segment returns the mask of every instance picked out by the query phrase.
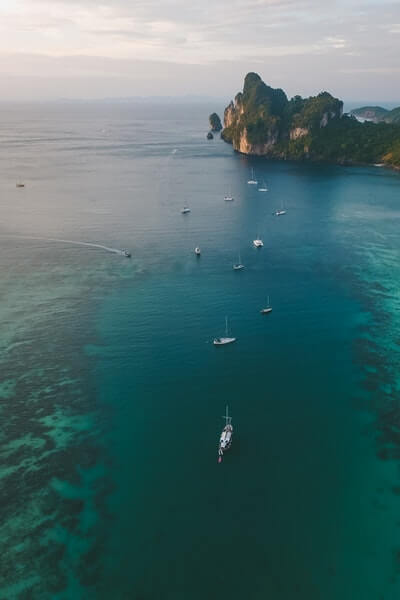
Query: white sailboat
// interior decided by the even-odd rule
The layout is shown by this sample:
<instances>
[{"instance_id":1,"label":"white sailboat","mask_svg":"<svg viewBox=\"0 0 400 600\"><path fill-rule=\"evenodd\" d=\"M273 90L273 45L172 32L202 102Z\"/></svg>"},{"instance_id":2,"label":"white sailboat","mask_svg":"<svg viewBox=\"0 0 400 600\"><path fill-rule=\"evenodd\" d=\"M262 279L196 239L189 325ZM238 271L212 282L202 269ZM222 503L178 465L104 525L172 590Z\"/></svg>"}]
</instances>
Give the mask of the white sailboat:
<instances>
[{"instance_id":1,"label":"white sailboat","mask_svg":"<svg viewBox=\"0 0 400 600\"><path fill-rule=\"evenodd\" d=\"M217 338L214 339L213 343L215 346L219 346L229 344L236 341L236 338L232 337L229 336L228 327L228 317L225 317L225 337L221 337Z\"/></svg>"},{"instance_id":2,"label":"white sailboat","mask_svg":"<svg viewBox=\"0 0 400 600\"><path fill-rule=\"evenodd\" d=\"M275 216L281 216L285 214L286 214L287 211L284 209L283 200L282 198L281 205L281 209L275 211Z\"/></svg>"},{"instance_id":3,"label":"white sailboat","mask_svg":"<svg viewBox=\"0 0 400 600\"><path fill-rule=\"evenodd\" d=\"M226 406L226 414L222 417L225 421L225 425L221 433L219 442L218 451L218 463L222 462L224 452L230 448L232 441L233 430L232 423L232 419L229 415L228 410L228 406Z\"/></svg>"},{"instance_id":4,"label":"white sailboat","mask_svg":"<svg viewBox=\"0 0 400 600\"><path fill-rule=\"evenodd\" d=\"M272 311L272 307L270 306L269 295L267 298L267 306L259 311L261 312L259 313L263 314L267 314L271 312Z\"/></svg>"},{"instance_id":5,"label":"white sailboat","mask_svg":"<svg viewBox=\"0 0 400 600\"><path fill-rule=\"evenodd\" d=\"M258 191L261 192L267 192L268 190L267 186L265 182L265 180L263 180L262 183L261 187L258 188Z\"/></svg>"},{"instance_id":6,"label":"white sailboat","mask_svg":"<svg viewBox=\"0 0 400 600\"><path fill-rule=\"evenodd\" d=\"M244 265L241 262L241 256L239 251L238 259L238 263L233 264L233 269L236 270L240 270L244 269Z\"/></svg>"},{"instance_id":7,"label":"white sailboat","mask_svg":"<svg viewBox=\"0 0 400 600\"><path fill-rule=\"evenodd\" d=\"M250 185L257 185L258 183L259 182L255 179L254 170L252 167L251 172L251 177L248 181L247 183Z\"/></svg>"}]
</instances>

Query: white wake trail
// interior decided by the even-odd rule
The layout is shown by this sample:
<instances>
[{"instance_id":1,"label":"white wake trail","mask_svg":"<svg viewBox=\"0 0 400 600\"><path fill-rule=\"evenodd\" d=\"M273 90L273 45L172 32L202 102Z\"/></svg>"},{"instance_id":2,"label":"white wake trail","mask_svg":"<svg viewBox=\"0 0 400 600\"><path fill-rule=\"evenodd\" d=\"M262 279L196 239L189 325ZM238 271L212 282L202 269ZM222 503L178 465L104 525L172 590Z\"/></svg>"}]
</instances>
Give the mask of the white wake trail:
<instances>
[{"instance_id":1,"label":"white wake trail","mask_svg":"<svg viewBox=\"0 0 400 600\"><path fill-rule=\"evenodd\" d=\"M32 236L10 235L6 235L6 237L11 237L19 239L33 240L46 241L71 244L75 245L93 247L102 249L108 252L124 255L124 251L120 249L108 247L104 245L100 244L93 243L80 241L57 238L52 238Z\"/></svg>"}]
</instances>

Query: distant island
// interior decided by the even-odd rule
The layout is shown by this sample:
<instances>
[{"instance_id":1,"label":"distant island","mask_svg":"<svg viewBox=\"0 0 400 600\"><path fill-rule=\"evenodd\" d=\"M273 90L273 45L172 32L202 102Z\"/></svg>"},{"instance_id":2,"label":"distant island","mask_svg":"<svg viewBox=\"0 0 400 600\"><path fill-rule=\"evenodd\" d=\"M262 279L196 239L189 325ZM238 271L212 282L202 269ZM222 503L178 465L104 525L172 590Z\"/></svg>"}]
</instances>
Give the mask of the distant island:
<instances>
[{"instance_id":1,"label":"distant island","mask_svg":"<svg viewBox=\"0 0 400 600\"><path fill-rule=\"evenodd\" d=\"M343 114L343 102L325 91L314 97L304 98L298 95L289 100L282 89L275 89L265 84L257 73L248 73L245 78L243 92L239 92L226 108L224 112L224 127L220 135L226 142L231 143L236 151L244 154L296 160L327 161L346 165L383 163L400 169L400 122L383 120L375 123L370 121L360 122L354 114ZM390 115L400 109L386 112Z\"/></svg>"},{"instance_id":2,"label":"distant island","mask_svg":"<svg viewBox=\"0 0 400 600\"><path fill-rule=\"evenodd\" d=\"M377 123L381 122L392 123L396 123L400 124L400 106L392 110L389 110L379 106L364 106L366 107L357 108L352 110L351 114L360 119L365 120L371 121Z\"/></svg>"}]
</instances>

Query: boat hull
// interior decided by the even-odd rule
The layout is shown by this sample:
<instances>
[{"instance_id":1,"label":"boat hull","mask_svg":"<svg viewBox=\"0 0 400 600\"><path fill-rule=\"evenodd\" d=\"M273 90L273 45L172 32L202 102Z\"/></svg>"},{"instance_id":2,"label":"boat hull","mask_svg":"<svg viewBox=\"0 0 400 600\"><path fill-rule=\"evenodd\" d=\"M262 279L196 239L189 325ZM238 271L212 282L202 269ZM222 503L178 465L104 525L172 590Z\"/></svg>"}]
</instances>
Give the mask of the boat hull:
<instances>
[{"instance_id":1,"label":"boat hull","mask_svg":"<svg viewBox=\"0 0 400 600\"><path fill-rule=\"evenodd\" d=\"M236 338L224 337L222 338L218 338L214 339L213 343L215 346L219 346L226 345L232 343L236 341Z\"/></svg>"}]
</instances>

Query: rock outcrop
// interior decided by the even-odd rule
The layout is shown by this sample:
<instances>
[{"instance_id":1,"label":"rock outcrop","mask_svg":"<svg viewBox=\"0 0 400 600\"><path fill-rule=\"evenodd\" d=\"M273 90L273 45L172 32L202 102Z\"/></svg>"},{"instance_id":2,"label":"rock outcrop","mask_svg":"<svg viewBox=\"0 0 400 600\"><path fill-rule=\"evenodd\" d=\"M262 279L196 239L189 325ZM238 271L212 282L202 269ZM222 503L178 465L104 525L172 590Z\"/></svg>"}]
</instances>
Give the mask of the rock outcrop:
<instances>
[{"instance_id":1,"label":"rock outcrop","mask_svg":"<svg viewBox=\"0 0 400 600\"><path fill-rule=\"evenodd\" d=\"M217 113L213 112L209 117L209 121L210 127L212 132L218 132L222 130L222 124L220 118Z\"/></svg>"}]
</instances>

